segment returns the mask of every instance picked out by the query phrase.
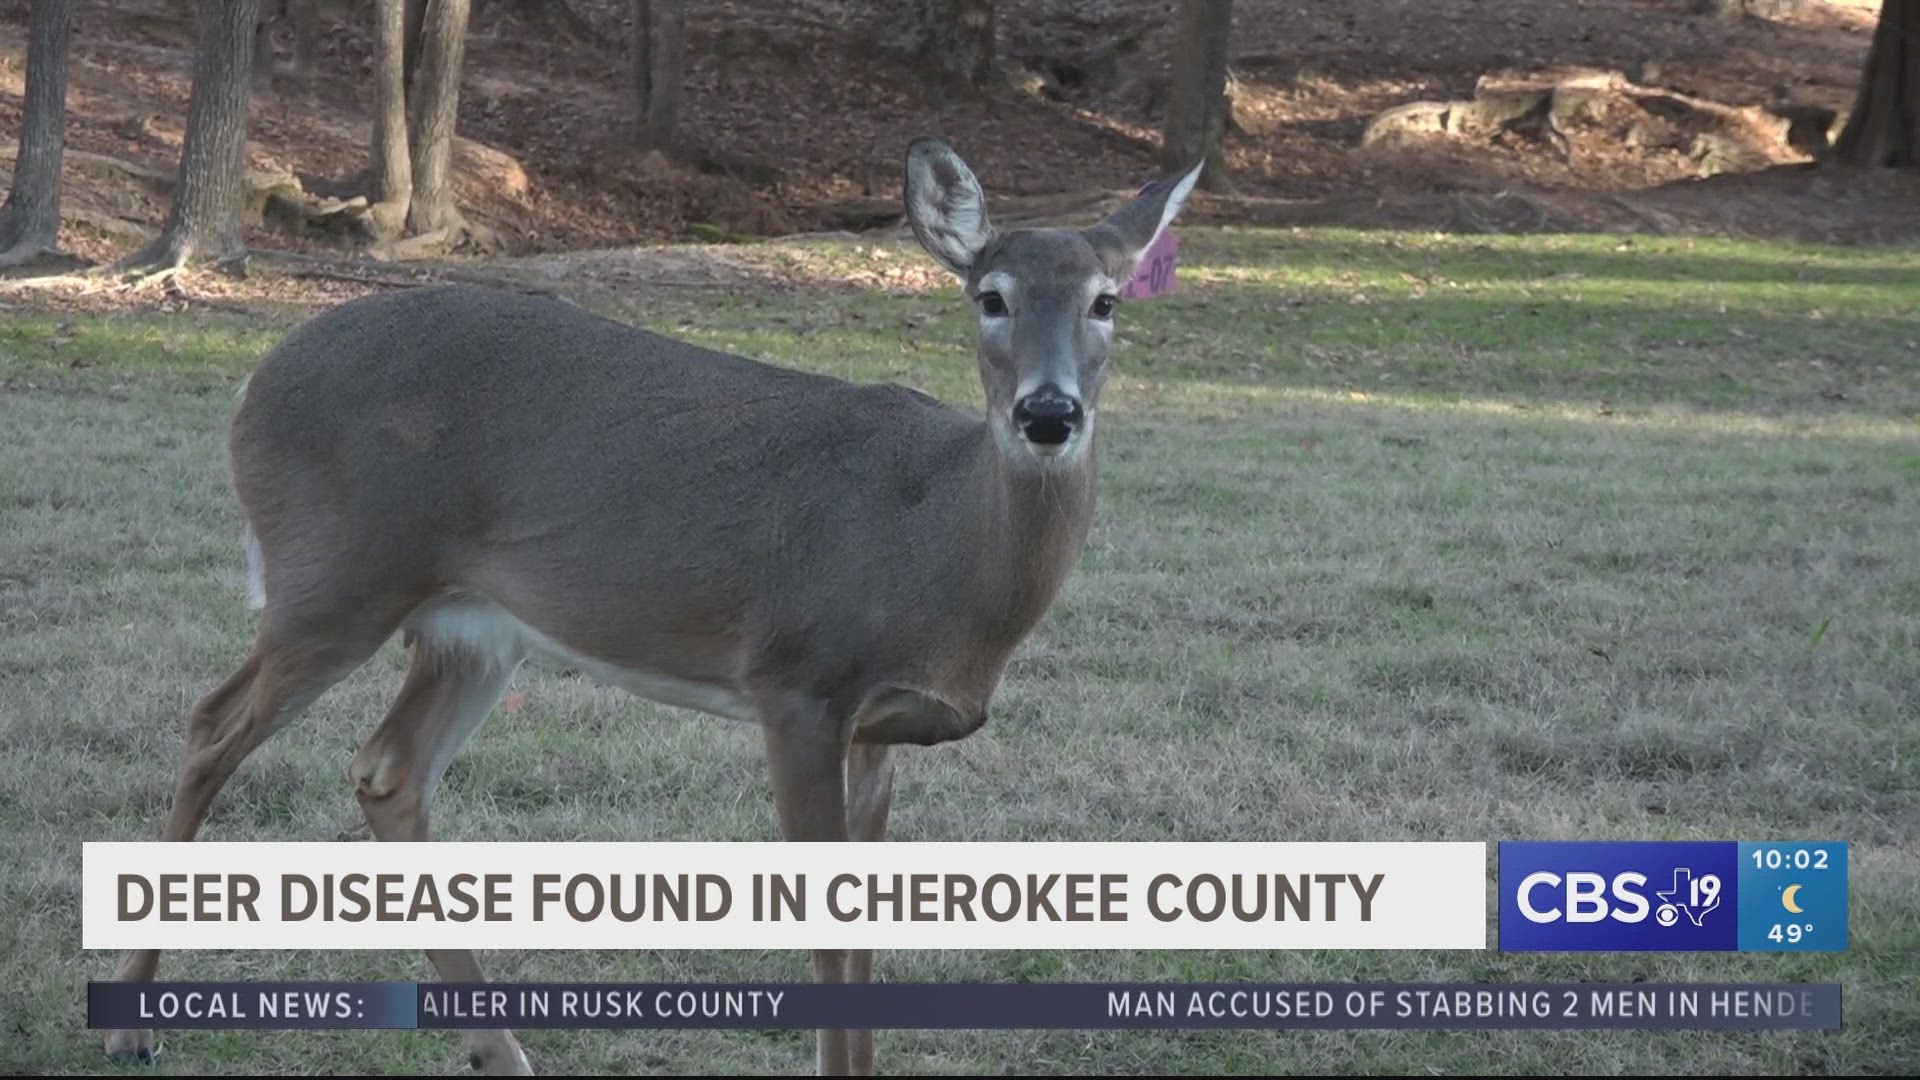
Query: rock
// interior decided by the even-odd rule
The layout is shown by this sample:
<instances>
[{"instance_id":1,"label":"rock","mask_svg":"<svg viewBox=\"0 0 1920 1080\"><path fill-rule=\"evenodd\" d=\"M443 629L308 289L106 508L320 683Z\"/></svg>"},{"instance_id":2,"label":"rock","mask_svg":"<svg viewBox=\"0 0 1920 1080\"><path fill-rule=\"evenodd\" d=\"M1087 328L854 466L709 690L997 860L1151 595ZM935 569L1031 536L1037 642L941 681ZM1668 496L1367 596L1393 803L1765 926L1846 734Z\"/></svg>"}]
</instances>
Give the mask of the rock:
<instances>
[{"instance_id":1,"label":"rock","mask_svg":"<svg viewBox=\"0 0 1920 1080\"><path fill-rule=\"evenodd\" d=\"M1323 82L1335 81L1338 75L1331 67L1315 60L1301 60L1286 79L1287 84L1294 87Z\"/></svg>"},{"instance_id":2,"label":"rock","mask_svg":"<svg viewBox=\"0 0 1920 1080\"><path fill-rule=\"evenodd\" d=\"M1606 99L1606 92L1595 88L1563 84L1552 90L1549 112L1551 120L1556 124L1562 125L1581 120L1593 119L1597 116Z\"/></svg>"},{"instance_id":3,"label":"rock","mask_svg":"<svg viewBox=\"0 0 1920 1080\"><path fill-rule=\"evenodd\" d=\"M363 194L346 199L330 198L323 199L313 206L310 212L314 218L324 218L342 215L353 215L364 214L369 209L369 198Z\"/></svg>"},{"instance_id":4,"label":"rock","mask_svg":"<svg viewBox=\"0 0 1920 1080\"><path fill-rule=\"evenodd\" d=\"M523 199L531 195L532 183L525 169L514 156L484 143L456 134L453 140L452 174L455 185L477 187L500 193L515 199ZM369 146L372 135L371 122L359 121L347 128L348 135L358 146ZM340 191L328 190L326 194L339 195ZM365 185L356 181L357 186Z\"/></svg>"},{"instance_id":5,"label":"rock","mask_svg":"<svg viewBox=\"0 0 1920 1080\"><path fill-rule=\"evenodd\" d=\"M1421 135L1442 134L1449 130L1449 119L1454 108L1465 103L1457 102L1416 101L1388 109L1375 116L1368 124L1361 137L1361 146L1371 146L1407 135Z\"/></svg>"},{"instance_id":6,"label":"rock","mask_svg":"<svg viewBox=\"0 0 1920 1080\"><path fill-rule=\"evenodd\" d=\"M1370 146L1402 136L1439 134L1486 137L1507 129L1536 138L1545 136L1556 91L1545 89L1491 89L1482 87L1471 101L1418 101L1391 108L1374 117L1361 136L1361 146Z\"/></svg>"},{"instance_id":7,"label":"rock","mask_svg":"<svg viewBox=\"0 0 1920 1080\"><path fill-rule=\"evenodd\" d=\"M1778 120L1777 134L1791 149L1816 159L1824 157L1830 146L1829 132L1833 130L1837 115L1833 109L1811 104L1782 104L1768 107L1767 112Z\"/></svg>"},{"instance_id":8,"label":"rock","mask_svg":"<svg viewBox=\"0 0 1920 1080\"><path fill-rule=\"evenodd\" d=\"M513 156L497 149L456 134L454 141L453 170L457 177L515 199L524 199L530 193L531 183L522 166Z\"/></svg>"},{"instance_id":9,"label":"rock","mask_svg":"<svg viewBox=\"0 0 1920 1080\"><path fill-rule=\"evenodd\" d=\"M260 211L260 220L263 225L291 235L298 235L305 231L308 214L307 209L298 197L271 191L265 194Z\"/></svg>"},{"instance_id":10,"label":"rock","mask_svg":"<svg viewBox=\"0 0 1920 1080\"><path fill-rule=\"evenodd\" d=\"M1771 164L1771 160L1730 136L1704 131L1694 136L1688 147L1688 155L1697 162L1697 175L1703 178L1723 173L1756 171Z\"/></svg>"},{"instance_id":11,"label":"rock","mask_svg":"<svg viewBox=\"0 0 1920 1080\"><path fill-rule=\"evenodd\" d=\"M375 243L365 250L369 258L384 262L436 258L446 254L456 245L460 232L458 228L445 227L417 235Z\"/></svg>"},{"instance_id":12,"label":"rock","mask_svg":"<svg viewBox=\"0 0 1920 1080\"><path fill-rule=\"evenodd\" d=\"M1064 100L1065 94L1055 76L1010 58L1002 58L996 65L1001 76L1012 91L1021 96L1045 100Z\"/></svg>"},{"instance_id":13,"label":"rock","mask_svg":"<svg viewBox=\"0 0 1920 1080\"><path fill-rule=\"evenodd\" d=\"M1589 70L1566 77L1557 85L1561 87L1621 93L1629 91L1633 85L1633 81L1621 72L1613 70Z\"/></svg>"},{"instance_id":14,"label":"rock","mask_svg":"<svg viewBox=\"0 0 1920 1080\"><path fill-rule=\"evenodd\" d=\"M1511 91L1482 91L1470 102L1455 103L1446 126L1449 131L1467 135L1490 135L1500 130L1521 127L1544 118L1550 105L1551 90L1515 90Z\"/></svg>"},{"instance_id":15,"label":"rock","mask_svg":"<svg viewBox=\"0 0 1920 1080\"><path fill-rule=\"evenodd\" d=\"M297 231L297 223L304 218L305 192L298 178L290 174L266 174L247 170L243 219L250 224L275 225L285 229L293 222L292 231Z\"/></svg>"},{"instance_id":16,"label":"rock","mask_svg":"<svg viewBox=\"0 0 1920 1080\"><path fill-rule=\"evenodd\" d=\"M1749 18L1772 21L1789 17L1806 8L1808 0L1693 0L1692 9L1694 14L1712 16L1730 22L1739 22Z\"/></svg>"}]
</instances>

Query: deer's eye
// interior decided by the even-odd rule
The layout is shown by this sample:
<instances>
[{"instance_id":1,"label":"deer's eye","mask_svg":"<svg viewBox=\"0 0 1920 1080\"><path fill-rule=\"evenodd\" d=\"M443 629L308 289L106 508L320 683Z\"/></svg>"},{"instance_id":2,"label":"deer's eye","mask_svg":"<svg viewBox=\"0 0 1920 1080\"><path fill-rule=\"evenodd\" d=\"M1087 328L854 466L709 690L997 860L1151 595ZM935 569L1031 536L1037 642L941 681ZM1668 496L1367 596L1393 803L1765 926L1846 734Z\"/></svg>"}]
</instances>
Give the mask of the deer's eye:
<instances>
[{"instance_id":1,"label":"deer's eye","mask_svg":"<svg viewBox=\"0 0 1920 1080\"><path fill-rule=\"evenodd\" d=\"M1113 314L1117 298L1110 294L1103 294L1096 298L1091 307L1091 315L1098 319L1109 319Z\"/></svg>"},{"instance_id":2,"label":"deer's eye","mask_svg":"<svg viewBox=\"0 0 1920 1080\"><path fill-rule=\"evenodd\" d=\"M997 292L984 292L977 298L984 314L990 317L1002 317L1008 314L1008 310L1002 295Z\"/></svg>"}]
</instances>

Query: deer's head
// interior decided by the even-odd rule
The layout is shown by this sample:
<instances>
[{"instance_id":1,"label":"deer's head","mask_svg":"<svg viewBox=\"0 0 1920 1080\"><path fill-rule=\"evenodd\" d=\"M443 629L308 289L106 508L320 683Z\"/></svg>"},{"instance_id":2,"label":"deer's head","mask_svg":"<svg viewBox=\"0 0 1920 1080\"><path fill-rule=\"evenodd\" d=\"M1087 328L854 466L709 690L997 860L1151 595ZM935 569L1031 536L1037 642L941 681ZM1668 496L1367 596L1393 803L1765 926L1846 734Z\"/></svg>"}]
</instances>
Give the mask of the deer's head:
<instances>
[{"instance_id":1,"label":"deer's head","mask_svg":"<svg viewBox=\"0 0 1920 1080\"><path fill-rule=\"evenodd\" d=\"M1083 457L1092 439L1098 396L1104 383L1118 297L1145 252L1176 216L1201 172L1199 164L1172 181L1157 183L1099 224L1083 230L1044 228L997 232L989 221L983 191L973 172L945 140L929 137L915 140L908 149L905 191L907 217L917 238L933 257L960 278L979 315L978 355L989 421L1001 446L1020 460L1067 463Z\"/></svg>"}]
</instances>

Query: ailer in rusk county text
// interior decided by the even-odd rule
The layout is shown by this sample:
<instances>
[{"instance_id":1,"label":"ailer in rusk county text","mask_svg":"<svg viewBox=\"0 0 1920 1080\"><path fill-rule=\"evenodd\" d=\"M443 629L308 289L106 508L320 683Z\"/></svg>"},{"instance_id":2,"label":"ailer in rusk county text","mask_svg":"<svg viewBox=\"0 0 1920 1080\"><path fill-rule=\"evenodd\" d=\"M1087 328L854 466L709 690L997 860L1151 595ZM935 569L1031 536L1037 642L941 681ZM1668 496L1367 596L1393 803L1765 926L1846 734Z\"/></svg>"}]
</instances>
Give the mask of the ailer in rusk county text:
<instances>
[{"instance_id":1,"label":"ailer in rusk county text","mask_svg":"<svg viewBox=\"0 0 1920 1080\"><path fill-rule=\"evenodd\" d=\"M586 1023L627 1020L778 1018L786 992L754 989L653 990L612 987L593 989L550 989L538 987L437 989L422 987L419 1000L420 1017L429 1020L490 1020L512 1025L550 1017Z\"/></svg>"}]
</instances>

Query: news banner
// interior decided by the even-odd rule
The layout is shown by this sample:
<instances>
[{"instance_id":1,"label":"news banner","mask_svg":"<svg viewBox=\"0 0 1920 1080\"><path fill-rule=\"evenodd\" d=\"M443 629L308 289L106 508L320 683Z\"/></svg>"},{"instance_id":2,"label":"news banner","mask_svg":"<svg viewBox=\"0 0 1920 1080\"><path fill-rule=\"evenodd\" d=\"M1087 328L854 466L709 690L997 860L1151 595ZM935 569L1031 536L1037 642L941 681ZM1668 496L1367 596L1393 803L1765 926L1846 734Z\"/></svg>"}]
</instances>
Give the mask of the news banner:
<instances>
[{"instance_id":1,"label":"news banner","mask_svg":"<svg viewBox=\"0 0 1920 1080\"><path fill-rule=\"evenodd\" d=\"M1475 843L327 844L87 844L83 848L83 947L90 949L951 949L1486 950L1488 844ZM89 1027L292 1028L1445 1029L1833 1030L1842 1024L1838 983L1783 983L1327 983L699 984L351 982L90 982ZM1497 844L1497 947L1503 952L1829 952L1847 949L1847 843L1538 841Z\"/></svg>"}]
</instances>

